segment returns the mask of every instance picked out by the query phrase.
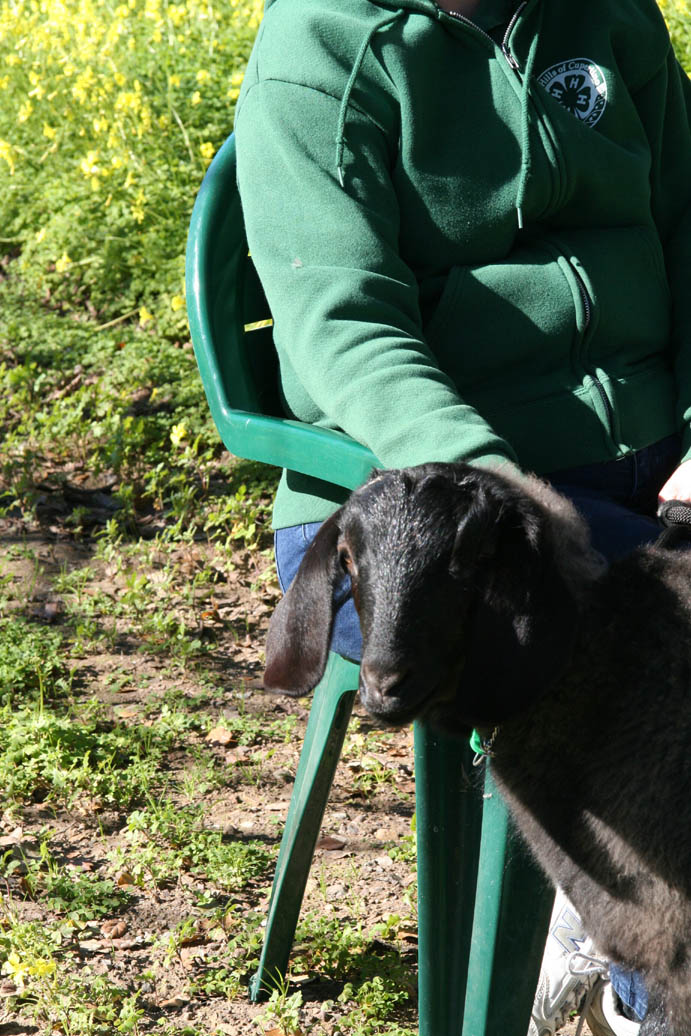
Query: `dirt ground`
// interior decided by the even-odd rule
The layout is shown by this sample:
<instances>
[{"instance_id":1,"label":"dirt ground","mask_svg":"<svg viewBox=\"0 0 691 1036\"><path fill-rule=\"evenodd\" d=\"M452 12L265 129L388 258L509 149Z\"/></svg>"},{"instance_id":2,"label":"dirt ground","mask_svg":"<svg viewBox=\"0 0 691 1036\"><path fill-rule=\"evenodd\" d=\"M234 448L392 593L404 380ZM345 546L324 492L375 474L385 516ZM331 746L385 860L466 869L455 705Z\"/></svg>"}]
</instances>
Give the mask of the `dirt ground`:
<instances>
[{"instance_id":1,"label":"dirt ground","mask_svg":"<svg viewBox=\"0 0 691 1036\"><path fill-rule=\"evenodd\" d=\"M152 1031L157 1022L172 1032L247 1034L265 1031L277 1036L283 1030L261 1023L262 1008L251 1004L243 993L227 998L206 994L203 980L222 953L229 934L210 922L199 904L207 891L203 874L190 865L174 881L138 886L122 871L116 880L130 894L126 906L111 917L88 923L73 935L69 950L74 970L127 985L138 976L146 1015L136 1032ZM206 663L214 672L216 690L205 706L227 717L239 712L268 722L296 714L297 728L287 743L272 744L270 752L239 744L220 727L205 734L191 730L184 749L167 759L169 783L181 806L184 771L196 751L212 752L217 767L228 769L228 780L204 793L206 823L233 838L277 846L288 806L309 704L266 695L261 684L261 644L276 594L270 587L257 594L251 560L239 556L235 571L214 603L220 623L213 653ZM406 730L393 732L378 742L367 741L368 765L377 776L370 784L361 780L363 764L356 751L348 751L339 765L308 883L303 913L369 930L396 914L395 939L414 977L416 938L414 907L415 875L410 856L391 851L410 844L414 807L412 733ZM112 874L112 854L125 843L124 815L96 801L79 800L70 812L39 802L0 814L0 852L35 857L42 832L50 829L52 851L76 873ZM192 703L199 692L199 671L172 670L165 658L140 652L123 637L115 650L88 654L76 660L75 685L85 697L98 696L119 720L131 720L173 689ZM28 601L33 614L49 625L60 624L65 604L53 585L54 574L90 563L92 547L63 536L60 526L29 526L14 519L0 521L5 574L11 577L16 603ZM301 991L300 1031L318 1036L340 1033L339 1014L333 1004L343 985L310 975L293 974L290 991ZM7 1006L16 988L9 978L0 979L0 1035L5 1036L53 1031L31 1021L31 1011ZM267 911L271 874L234 893L228 906L236 922ZM21 868L5 884L14 908L23 919L51 918L50 908L22 896ZM415 1027L414 985L410 1005L396 1014L398 1024ZM374 728L356 704L357 737L366 740ZM98 586L117 593L117 587L104 567ZM228 616L243 616L241 637ZM375 938L369 947L373 954L388 952ZM561 1030L563 1036L574 1036L576 1021ZM137 680L122 679L127 670L136 671ZM181 938L178 928L185 919L190 924ZM21 542L21 556L7 548ZM204 553L203 543L188 550Z\"/></svg>"}]
</instances>

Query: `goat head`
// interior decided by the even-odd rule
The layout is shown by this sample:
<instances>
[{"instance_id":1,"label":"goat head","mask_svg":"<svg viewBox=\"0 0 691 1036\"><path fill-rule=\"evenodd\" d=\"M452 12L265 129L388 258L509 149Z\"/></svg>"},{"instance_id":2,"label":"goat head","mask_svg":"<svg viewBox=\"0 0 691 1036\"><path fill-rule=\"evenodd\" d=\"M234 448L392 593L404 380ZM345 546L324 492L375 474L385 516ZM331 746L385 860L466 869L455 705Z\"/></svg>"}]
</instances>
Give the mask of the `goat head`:
<instances>
[{"instance_id":1,"label":"goat head","mask_svg":"<svg viewBox=\"0 0 691 1036\"><path fill-rule=\"evenodd\" d=\"M413 468L376 472L320 529L308 549L294 581L273 616L268 637L265 687L297 695L310 692L324 673L333 616L333 588L347 571L364 639L359 691L364 705L373 716L389 724L400 725L420 716L457 728L498 723L520 710L548 687L568 660L578 608L577 599L554 560L554 529L543 508L500 475L461 464L428 464Z\"/></svg>"}]
</instances>

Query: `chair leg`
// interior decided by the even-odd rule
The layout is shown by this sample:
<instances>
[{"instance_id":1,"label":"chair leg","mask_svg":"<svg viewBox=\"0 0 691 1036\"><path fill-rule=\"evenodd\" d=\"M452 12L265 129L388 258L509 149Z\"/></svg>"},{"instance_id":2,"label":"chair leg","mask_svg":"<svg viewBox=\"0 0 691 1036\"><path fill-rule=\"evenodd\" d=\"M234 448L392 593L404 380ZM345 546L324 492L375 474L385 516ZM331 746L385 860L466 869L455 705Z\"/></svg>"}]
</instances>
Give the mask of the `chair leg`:
<instances>
[{"instance_id":1,"label":"chair leg","mask_svg":"<svg viewBox=\"0 0 691 1036\"><path fill-rule=\"evenodd\" d=\"M554 892L521 843L510 835L507 809L496 788L487 766L481 845L475 911L462 1036L526 1036L549 924L554 897Z\"/></svg>"},{"instance_id":2,"label":"chair leg","mask_svg":"<svg viewBox=\"0 0 691 1036\"><path fill-rule=\"evenodd\" d=\"M359 667L331 652L323 679L315 691L276 867L263 947L258 969L250 983L250 997L255 1002L267 996L285 974L315 846L347 727L358 683Z\"/></svg>"},{"instance_id":3,"label":"chair leg","mask_svg":"<svg viewBox=\"0 0 691 1036\"><path fill-rule=\"evenodd\" d=\"M419 954L418 999L420 1036L460 1036L463 1019L467 968L470 951L482 814L482 798L473 784L472 751L467 743L432 730L418 722L415 726L415 764L418 859L418 928Z\"/></svg>"}]
</instances>

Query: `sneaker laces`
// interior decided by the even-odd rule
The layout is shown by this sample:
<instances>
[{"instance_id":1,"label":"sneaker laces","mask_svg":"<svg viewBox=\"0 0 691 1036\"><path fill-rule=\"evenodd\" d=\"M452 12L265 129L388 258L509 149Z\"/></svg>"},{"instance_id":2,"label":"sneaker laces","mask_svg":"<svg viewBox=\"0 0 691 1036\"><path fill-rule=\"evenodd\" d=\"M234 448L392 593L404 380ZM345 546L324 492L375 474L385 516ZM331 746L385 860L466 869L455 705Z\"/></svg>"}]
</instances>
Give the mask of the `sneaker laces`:
<instances>
[{"instance_id":1,"label":"sneaker laces","mask_svg":"<svg viewBox=\"0 0 691 1036\"><path fill-rule=\"evenodd\" d=\"M597 957L577 949L569 955L568 966L570 973L579 976L604 975L608 973L608 965ZM594 982L587 991L583 1004L580 1011L578 1024L576 1029L575 1036L581 1036L586 1016L596 992L596 986ZM578 961L584 962L582 967L577 966Z\"/></svg>"},{"instance_id":2,"label":"sneaker laces","mask_svg":"<svg viewBox=\"0 0 691 1036\"><path fill-rule=\"evenodd\" d=\"M575 949L562 958L564 971L581 981L561 1001L557 1010L546 1017L538 1019L534 1014L530 1032L534 1036L548 1031L553 1033L563 1025L571 1012L577 1010L581 1002L585 1000L589 1004L596 977L607 972L607 965L599 958L580 949ZM539 1023L544 1021L548 1024L549 1030ZM581 1036L580 1030L575 1036Z\"/></svg>"},{"instance_id":3,"label":"sneaker laces","mask_svg":"<svg viewBox=\"0 0 691 1036\"><path fill-rule=\"evenodd\" d=\"M567 965L569 972L576 976L584 976L608 974L608 965L600 958L579 949L571 952L568 956ZM578 960L584 961L584 966L579 968L575 965Z\"/></svg>"}]
</instances>

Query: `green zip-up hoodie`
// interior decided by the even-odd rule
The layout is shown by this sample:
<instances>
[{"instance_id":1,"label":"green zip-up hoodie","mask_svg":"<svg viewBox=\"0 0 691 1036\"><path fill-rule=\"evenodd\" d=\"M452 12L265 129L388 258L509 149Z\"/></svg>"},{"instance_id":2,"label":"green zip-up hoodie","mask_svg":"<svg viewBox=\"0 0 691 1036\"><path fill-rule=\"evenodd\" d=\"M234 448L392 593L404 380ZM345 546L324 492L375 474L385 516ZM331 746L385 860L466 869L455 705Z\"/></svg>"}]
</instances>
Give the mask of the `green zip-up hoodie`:
<instances>
[{"instance_id":1,"label":"green zip-up hoodie","mask_svg":"<svg viewBox=\"0 0 691 1036\"><path fill-rule=\"evenodd\" d=\"M236 121L239 181L250 248L272 309L286 410L301 420L344 431L368 446L386 468L429 461L514 462L540 473L615 458L681 430L683 458L691 455L691 89L673 54L663 20L653 0L528 0L516 7L502 40L424 0L269 0L242 89ZM274 518L276 527L323 519L341 500L337 490L289 471L279 487Z\"/></svg>"}]
</instances>

